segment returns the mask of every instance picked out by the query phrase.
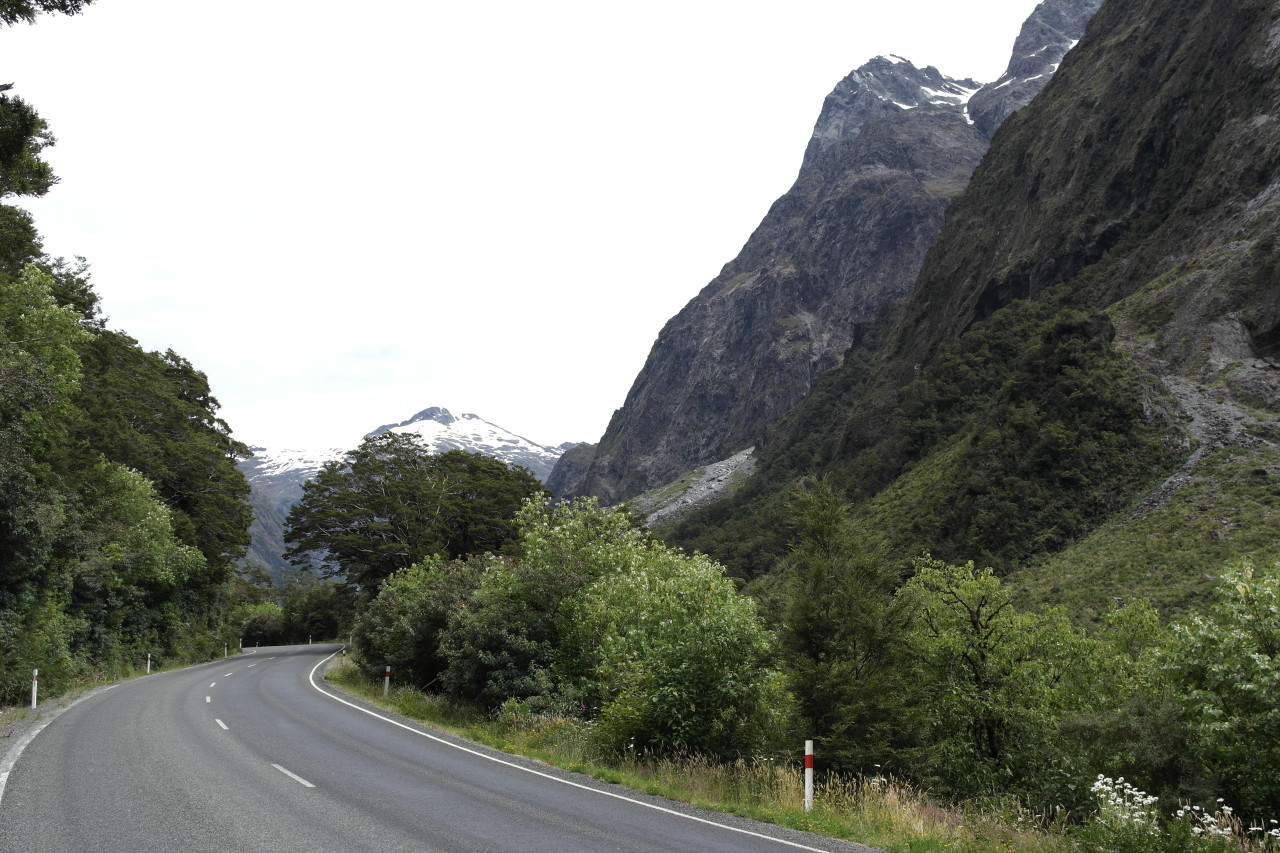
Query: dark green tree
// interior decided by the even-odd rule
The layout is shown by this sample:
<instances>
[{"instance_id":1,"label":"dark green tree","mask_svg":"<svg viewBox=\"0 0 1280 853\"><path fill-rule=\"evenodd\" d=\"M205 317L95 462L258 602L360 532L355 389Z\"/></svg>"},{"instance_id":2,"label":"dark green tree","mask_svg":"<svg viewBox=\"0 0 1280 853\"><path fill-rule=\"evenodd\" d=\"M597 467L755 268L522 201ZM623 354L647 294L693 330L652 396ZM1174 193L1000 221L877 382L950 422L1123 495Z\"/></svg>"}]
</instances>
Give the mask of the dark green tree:
<instances>
[{"instance_id":1,"label":"dark green tree","mask_svg":"<svg viewBox=\"0 0 1280 853\"><path fill-rule=\"evenodd\" d=\"M788 584L788 599L781 637L786 673L807 727L820 745L826 766L867 772L875 766L891 767L894 753L909 742L912 726L904 668L905 634L910 620L903 602L894 596L901 574L879 546L852 522L848 503L826 478L804 480L794 489L791 501L796 540L781 565Z\"/></svg>"},{"instance_id":2,"label":"dark green tree","mask_svg":"<svg viewBox=\"0 0 1280 853\"><path fill-rule=\"evenodd\" d=\"M175 352L146 352L130 337L117 331L100 331L79 349L84 373L75 401L81 413L74 427L81 452L101 453L111 460L135 469L154 482L160 494L173 509L175 530L183 542L198 547L208 560L207 576L198 580L202 585L218 584L231 579L232 564L248 549L251 512L247 500L250 488L236 465L236 457L248 455L248 447L232 438L227 424L217 416L218 401L211 395L207 377Z\"/></svg>"},{"instance_id":3,"label":"dark green tree","mask_svg":"<svg viewBox=\"0 0 1280 853\"><path fill-rule=\"evenodd\" d=\"M328 576L340 576L370 596L384 579L432 554L460 560L470 554L503 551L515 538L514 516L525 498L546 492L531 473L478 454L455 450L434 456L416 435L388 433L367 438L342 460L328 463L314 479L304 485L302 498L289 513L284 540L291 545L285 556L300 568L310 568Z\"/></svg>"},{"instance_id":4,"label":"dark green tree","mask_svg":"<svg viewBox=\"0 0 1280 853\"><path fill-rule=\"evenodd\" d=\"M0 95L0 201L16 195L42 196L56 180L49 165L39 158L42 150L55 142L46 124L32 107L19 98ZM8 204L0 204L0 276L16 277L24 265L37 259L40 254L40 240L29 212Z\"/></svg>"},{"instance_id":5,"label":"dark green tree","mask_svg":"<svg viewBox=\"0 0 1280 853\"><path fill-rule=\"evenodd\" d=\"M89 334L82 329L73 310L58 305L52 295L52 277L30 264L17 278L0 277L0 568L0 591L16 594L25 583L35 582L50 559L67 497L50 464L50 451L71 408L70 401L80 378L82 366L75 347Z\"/></svg>"},{"instance_id":6,"label":"dark green tree","mask_svg":"<svg viewBox=\"0 0 1280 853\"><path fill-rule=\"evenodd\" d=\"M486 570L497 558L478 556L465 561L448 561L438 557L429 557L407 569L394 573L380 586L376 597L361 609L354 630L356 644L373 677L380 674L384 666L389 665L413 684L424 688L439 689L438 679L448 666L440 648L441 635L449 623L468 603Z\"/></svg>"},{"instance_id":7,"label":"dark green tree","mask_svg":"<svg viewBox=\"0 0 1280 853\"><path fill-rule=\"evenodd\" d=\"M94 0L0 0L0 23L11 25L20 22L32 23L39 12L54 12L68 14L77 14L86 6L91 4Z\"/></svg>"},{"instance_id":8,"label":"dark green tree","mask_svg":"<svg viewBox=\"0 0 1280 853\"><path fill-rule=\"evenodd\" d=\"M287 571L283 578L283 632L287 642L300 643L344 638L352 628L355 619L356 597L351 587L315 576L310 571Z\"/></svg>"},{"instance_id":9,"label":"dark green tree","mask_svg":"<svg viewBox=\"0 0 1280 853\"><path fill-rule=\"evenodd\" d=\"M41 151L56 142L46 123L33 108L21 98L0 94L0 200L15 196L42 197L57 180L49 164L40 158Z\"/></svg>"}]
</instances>

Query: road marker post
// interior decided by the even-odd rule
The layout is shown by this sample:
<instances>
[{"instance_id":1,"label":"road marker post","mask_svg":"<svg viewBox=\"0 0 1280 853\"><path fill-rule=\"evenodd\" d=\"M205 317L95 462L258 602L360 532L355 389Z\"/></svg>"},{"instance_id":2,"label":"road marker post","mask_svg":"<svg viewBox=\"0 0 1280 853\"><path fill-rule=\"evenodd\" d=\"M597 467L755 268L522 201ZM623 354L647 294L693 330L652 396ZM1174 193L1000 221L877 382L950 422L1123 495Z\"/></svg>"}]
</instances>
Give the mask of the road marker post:
<instances>
[{"instance_id":1,"label":"road marker post","mask_svg":"<svg viewBox=\"0 0 1280 853\"><path fill-rule=\"evenodd\" d=\"M384 689L383 696L385 700L388 697L391 669L390 665L386 665L384 677Z\"/></svg>"},{"instance_id":2,"label":"road marker post","mask_svg":"<svg viewBox=\"0 0 1280 853\"><path fill-rule=\"evenodd\" d=\"M38 678L38 669L33 669L32 680L31 708L36 710L37 706Z\"/></svg>"},{"instance_id":3,"label":"road marker post","mask_svg":"<svg viewBox=\"0 0 1280 853\"><path fill-rule=\"evenodd\" d=\"M805 740L805 747L804 801L804 807L806 812L812 810L813 804L813 781L814 765L813 744L813 740Z\"/></svg>"},{"instance_id":4,"label":"road marker post","mask_svg":"<svg viewBox=\"0 0 1280 853\"><path fill-rule=\"evenodd\" d=\"M147 653L146 674L150 674L151 670L151 653Z\"/></svg>"}]
</instances>

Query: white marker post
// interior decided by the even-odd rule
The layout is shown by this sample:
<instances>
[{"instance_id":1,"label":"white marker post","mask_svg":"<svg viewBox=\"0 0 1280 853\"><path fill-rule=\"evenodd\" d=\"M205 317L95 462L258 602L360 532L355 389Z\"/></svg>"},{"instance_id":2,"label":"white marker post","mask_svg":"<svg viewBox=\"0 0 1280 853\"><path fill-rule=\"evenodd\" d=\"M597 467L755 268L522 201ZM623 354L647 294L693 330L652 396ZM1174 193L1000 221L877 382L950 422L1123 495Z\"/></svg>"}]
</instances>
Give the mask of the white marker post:
<instances>
[{"instance_id":1,"label":"white marker post","mask_svg":"<svg viewBox=\"0 0 1280 853\"><path fill-rule=\"evenodd\" d=\"M147 653L146 674L150 674L151 670L151 653Z\"/></svg>"},{"instance_id":2,"label":"white marker post","mask_svg":"<svg viewBox=\"0 0 1280 853\"><path fill-rule=\"evenodd\" d=\"M38 669L33 669L32 680L31 708L36 710L37 706L38 680Z\"/></svg>"},{"instance_id":3,"label":"white marker post","mask_svg":"<svg viewBox=\"0 0 1280 853\"><path fill-rule=\"evenodd\" d=\"M813 740L805 740L805 754L804 807L806 811L811 811L813 806L813 779L814 767L813 744Z\"/></svg>"},{"instance_id":4,"label":"white marker post","mask_svg":"<svg viewBox=\"0 0 1280 853\"><path fill-rule=\"evenodd\" d=\"M384 679L384 699L388 697L389 685L391 670L390 665L386 665Z\"/></svg>"}]
</instances>

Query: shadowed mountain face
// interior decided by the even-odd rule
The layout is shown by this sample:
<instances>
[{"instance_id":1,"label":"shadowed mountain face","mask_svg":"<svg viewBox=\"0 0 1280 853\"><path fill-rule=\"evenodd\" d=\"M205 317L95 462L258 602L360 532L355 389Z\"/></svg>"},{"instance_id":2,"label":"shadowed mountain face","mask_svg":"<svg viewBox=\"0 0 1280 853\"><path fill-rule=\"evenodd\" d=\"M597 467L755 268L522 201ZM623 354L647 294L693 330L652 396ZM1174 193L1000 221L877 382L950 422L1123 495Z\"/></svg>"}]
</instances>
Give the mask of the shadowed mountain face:
<instances>
[{"instance_id":1,"label":"shadowed mountain face","mask_svg":"<svg viewBox=\"0 0 1280 853\"><path fill-rule=\"evenodd\" d=\"M776 202L738 256L661 331L645 365L589 461L582 450L547 482L560 495L596 495L609 502L625 499L763 441L779 418L807 397L817 376L834 366L885 306L908 292L954 198L965 185L989 144L989 131L1042 88L1100 0L1048 0L1028 19L998 93L971 80L955 80L897 57L876 57L841 81L825 101L793 188ZM970 118L970 103L982 105L979 119Z\"/></svg>"},{"instance_id":2,"label":"shadowed mountain face","mask_svg":"<svg viewBox=\"0 0 1280 853\"><path fill-rule=\"evenodd\" d=\"M978 559L1035 575L1035 562L1110 535L1083 566L1100 598L1128 593L1124 572L1139 562L1164 580L1139 577L1156 595L1220 562L1251 553L1275 559L1274 485L1280 474L1280 3L1275 0L1106 0L1044 91L1003 123L964 193L955 200L908 296L885 313L772 431L753 481L709 515L688 519L680 543L725 556L753 529L799 474L829 473L855 500L855 512L901 556L928 552L945 559ZM1172 539L1197 523L1202 534L1182 548ZM1188 566L1180 552L1201 549L1206 561Z\"/></svg>"}]
</instances>

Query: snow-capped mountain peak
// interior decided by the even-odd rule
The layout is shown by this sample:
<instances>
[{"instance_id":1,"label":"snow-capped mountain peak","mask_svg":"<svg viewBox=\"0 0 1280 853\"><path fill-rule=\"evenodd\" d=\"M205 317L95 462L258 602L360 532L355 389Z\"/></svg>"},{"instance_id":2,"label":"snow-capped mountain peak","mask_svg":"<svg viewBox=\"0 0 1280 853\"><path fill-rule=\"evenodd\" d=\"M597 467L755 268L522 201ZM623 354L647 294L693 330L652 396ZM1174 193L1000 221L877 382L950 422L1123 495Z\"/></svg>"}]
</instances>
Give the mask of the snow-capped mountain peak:
<instances>
[{"instance_id":1,"label":"snow-capped mountain peak","mask_svg":"<svg viewBox=\"0 0 1280 853\"><path fill-rule=\"evenodd\" d=\"M391 432L418 435L434 454L459 449L479 453L496 458L510 465L520 465L531 470L540 481L544 481L565 448L544 446L491 423L472 413L455 416L447 409L435 407L424 410L403 422L381 426L367 435L376 436Z\"/></svg>"},{"instance_id":2,"label":"snow-capped mountain peak","mask_svg":"<svg viewBox=\"0 0 1280 853\"><path fill-rule=\"evenodd\" d=\"M361 439L355 437L349 447L312 449L252 447L253 456L238 462L251 487L255 518L251 531L253 540L250 556L276 574L288 567L282 556L284 549L281 532L290 509L301 497L303 484L316 476L327 462L339 460L359 445ZM537 444L470 413L454 416L448 409L433 407L421 411L405 421L381 426L366 434L365 438L392 432L418 435L431 452L437 454L456 449L486 455L509 464L528 468L539 481L545 482L561 455L575 444L571 442L554 447Z\"/></svg>"}]
</instances>

